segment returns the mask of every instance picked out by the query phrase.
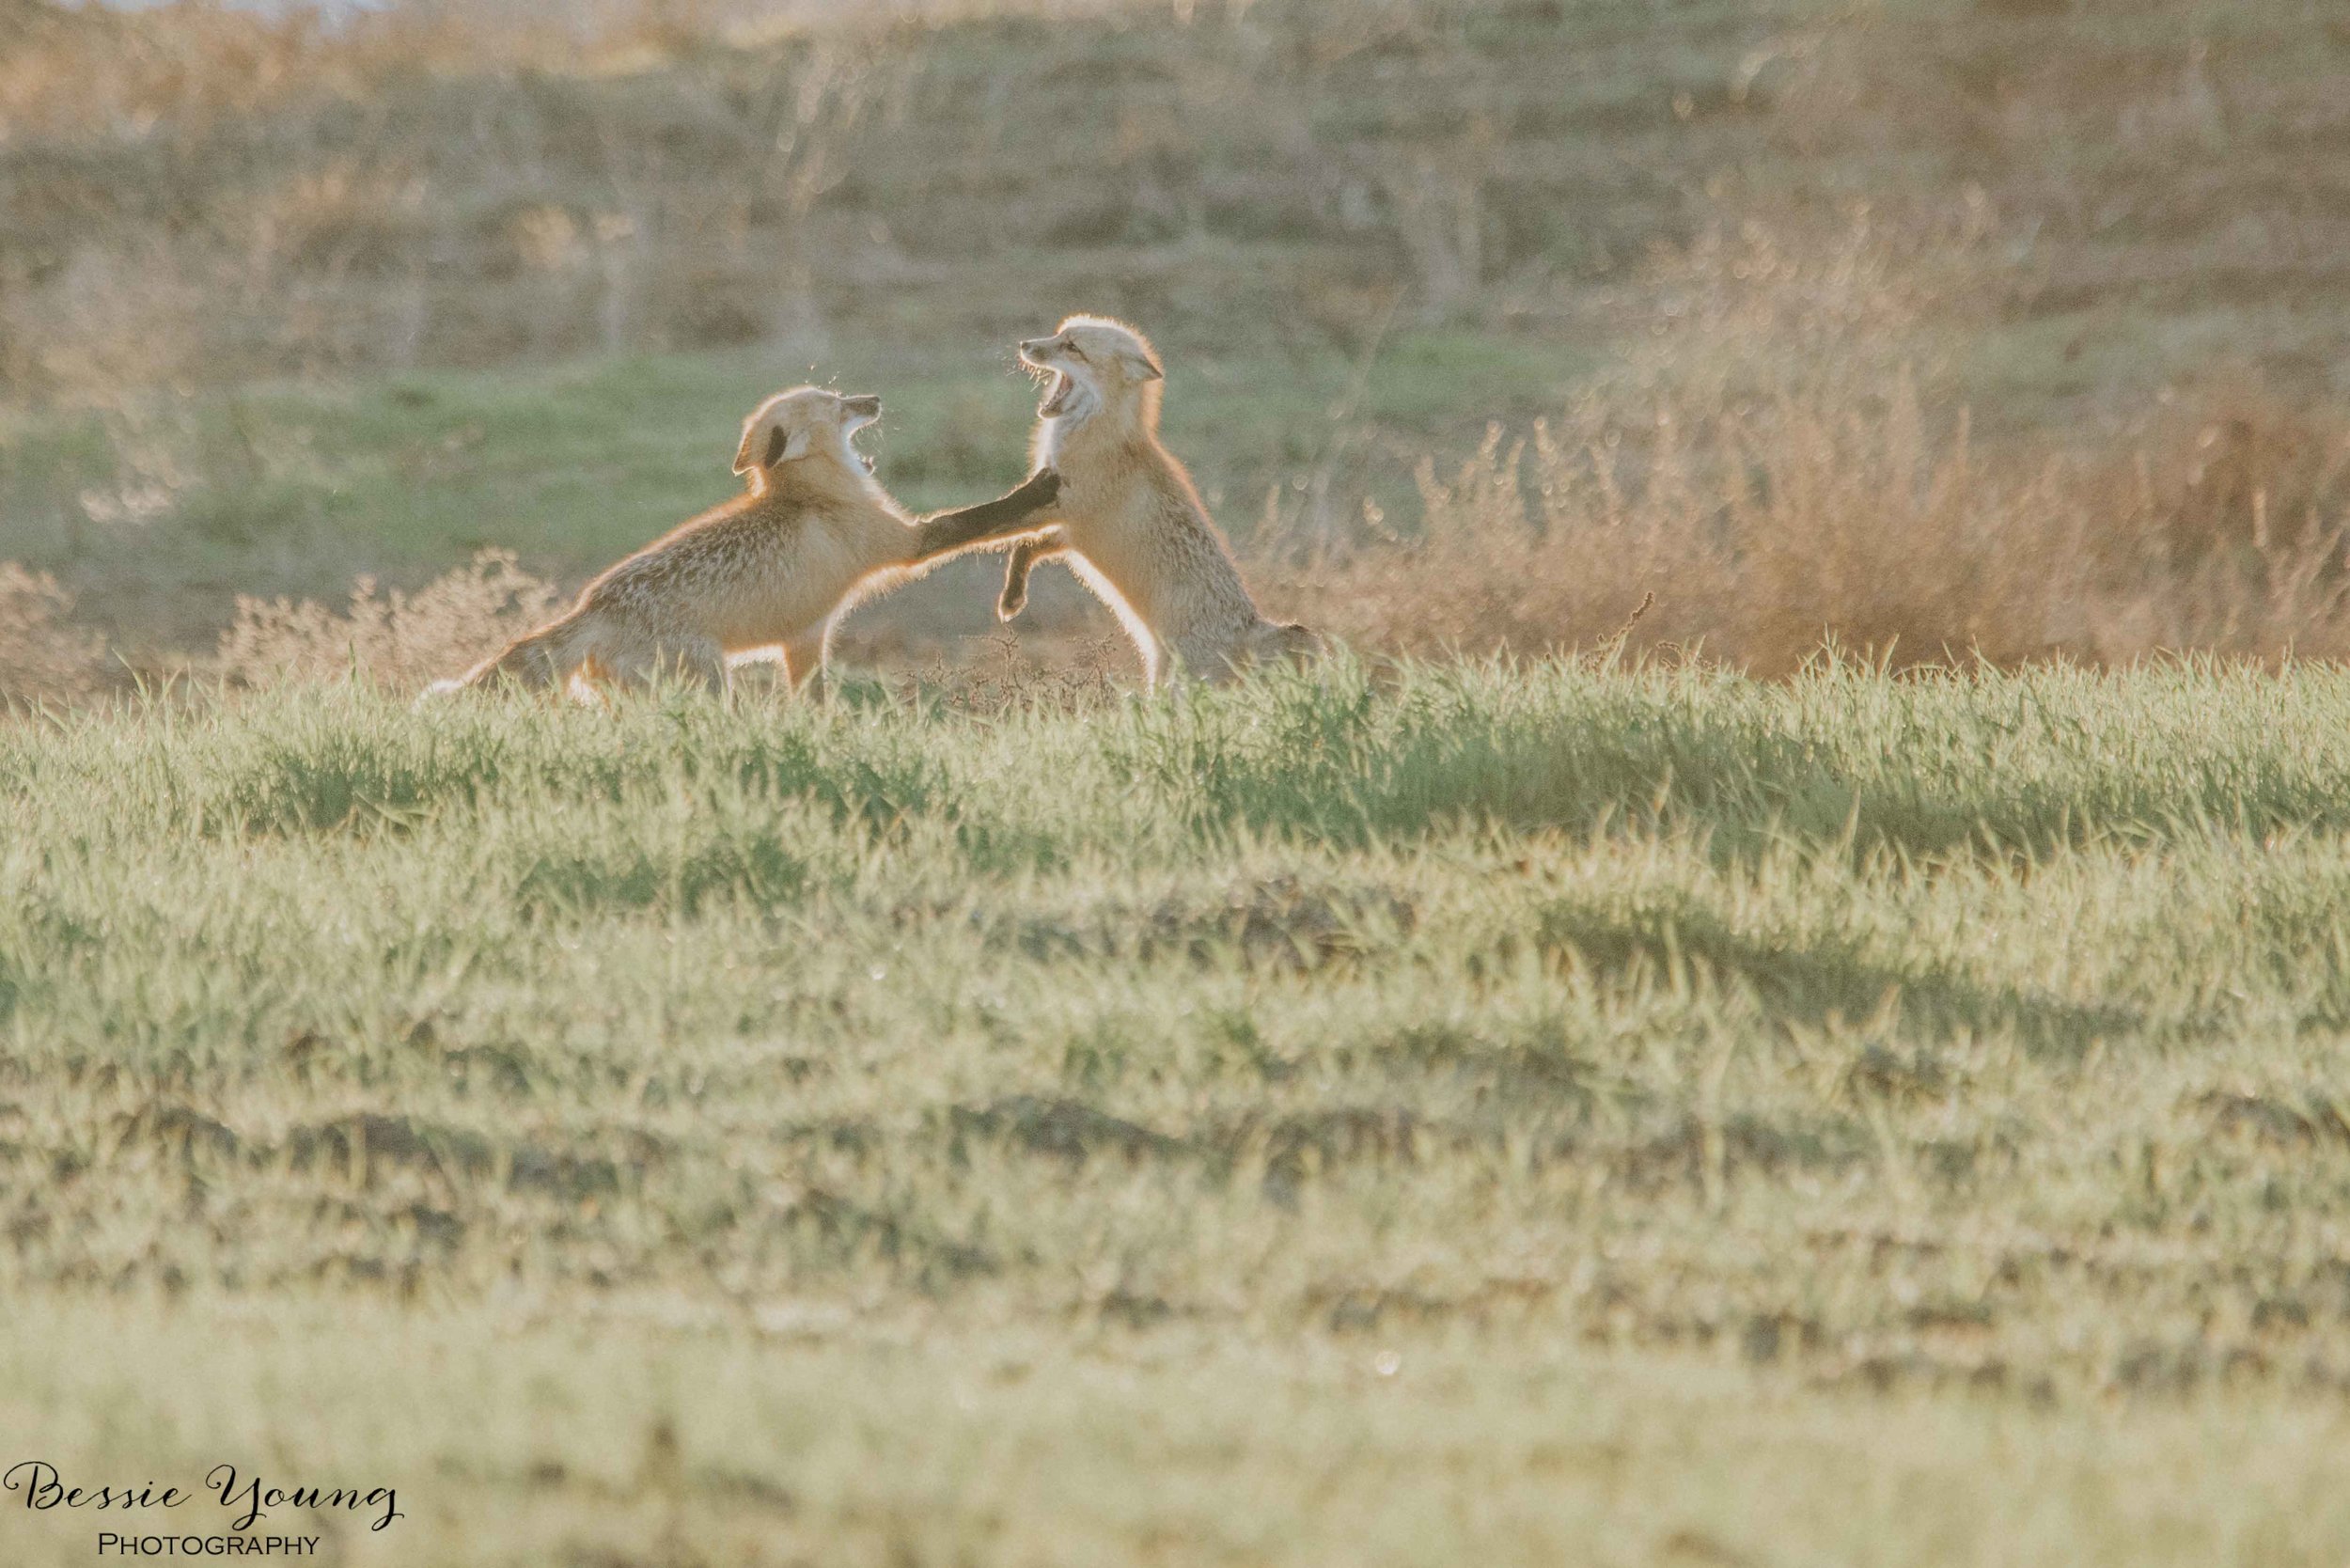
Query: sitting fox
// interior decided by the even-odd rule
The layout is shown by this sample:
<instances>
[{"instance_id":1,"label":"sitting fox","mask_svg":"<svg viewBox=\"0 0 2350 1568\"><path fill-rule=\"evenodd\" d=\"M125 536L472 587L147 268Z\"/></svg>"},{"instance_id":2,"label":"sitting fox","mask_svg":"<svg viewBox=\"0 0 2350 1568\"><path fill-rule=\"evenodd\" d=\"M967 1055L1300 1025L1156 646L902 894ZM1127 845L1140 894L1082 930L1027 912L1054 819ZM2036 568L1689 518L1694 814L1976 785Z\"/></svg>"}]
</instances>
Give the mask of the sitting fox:
<instances>
[{"instance_id":1,"label":"sitting fox","mask_svg":"<svg viewBox=\"0 0 2350 1568\"><path fill-rule=\"evenodd\" d=\"M482 687L509 680L529 688L561 685L577 674L598 682L644 682L662 673L697 680L714 691L726 690L728 655L781 647L790 682L797 689L822 666L834 624L859 601L909 581L938 561L986 539L1037 526L1059 490L1060 478L1047 468L999 499L916 522L874 480L852 445L853 434L880 416L880 399L804 386L775 394L746 418L733 471L748 477L747 493L693 519L596 577L568 614L513 643L457 681L436 682L430 692Z\"/></svg>"},{"instance_id":2,"label":"sitting fox","mask_svg":"<svg viewBox=\"0 0 2350 1568\"><path fill-rule=\"evenodd\" d=\"M1114 320L1071 316L1051 337L1023 341L1018 349L1025 363L1049 378L1034 444L1035 462L1061 475L1059 499L1048 511L1053 526L1014 545L998 606L999 618L1011 620L1025 605L1027 573L1039 561L1059 557L1120 617L1139 652L1151 685L1183 676L1217 683L1260 658L1309 656L1323 648L1321 636L1300 624L1269 622L1259 611L1186 470L1158 436L1164 369L1142 334Z\"/></svg>"}]
</instances>

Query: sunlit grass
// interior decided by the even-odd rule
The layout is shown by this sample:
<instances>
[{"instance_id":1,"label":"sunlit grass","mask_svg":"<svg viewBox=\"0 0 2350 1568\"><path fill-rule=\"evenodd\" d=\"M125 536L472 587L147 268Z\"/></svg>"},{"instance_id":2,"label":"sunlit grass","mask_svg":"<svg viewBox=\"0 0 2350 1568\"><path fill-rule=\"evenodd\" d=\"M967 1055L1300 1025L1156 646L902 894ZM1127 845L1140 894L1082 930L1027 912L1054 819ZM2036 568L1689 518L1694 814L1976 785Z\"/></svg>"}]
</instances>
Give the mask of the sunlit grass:
<instances>
[{"instance_id":1,"label":"sunlit grass","mask_svg":"<svg viewBox=\"0 0 2350 1568\"><path fill-rule=\"evenodd\" d=\"M0 1412L27 1450L114 1473L308 1456L402 1484L416 1513L352 1560L540 1562L602 1542L628 1561L973 1557L987 1560L1550 1560L1606 1541L1616 1560L1755 1560L2333 1561L2350 1528L2322 1480L2350 1361L2335 1214L2350 1192L2342 1032L2350 1019L2350 680L2323 667L1891 679L1848 665L1767 686L1705 670L1546 666L1320 671L1176 701L979 716L934 698L800 706L651 698L603 712L481 701L415 712L351 686L178 702L0 731ZM41 1521L43 1549L81 1550L85 1521Z\"/></svg>"}]
</instances>

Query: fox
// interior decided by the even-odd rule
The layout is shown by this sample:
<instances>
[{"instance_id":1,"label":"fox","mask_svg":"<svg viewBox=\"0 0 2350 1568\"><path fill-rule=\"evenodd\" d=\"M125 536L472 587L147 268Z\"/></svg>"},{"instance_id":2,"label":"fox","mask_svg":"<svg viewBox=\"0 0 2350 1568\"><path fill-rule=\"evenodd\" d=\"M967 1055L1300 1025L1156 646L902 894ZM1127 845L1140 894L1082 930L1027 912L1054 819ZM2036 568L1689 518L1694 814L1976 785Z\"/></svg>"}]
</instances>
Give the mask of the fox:
<instances>
[{"instance_id":1,"label":"fox","mask_svg":"<svg viewBox=\"0 0 2350 1568\"><path fill-rule=\"evenodd\" d=\"M1074 314L1048 337L1020 341L1019 359L1045 383L1032 446L1033 465L1062 476L1058 500L1042 514L1051 521L1014 537L997 605L999 619L1011 621L1025 606L1028 573L1042 561L1059 558L1117 615L1140 654L1148 688L1188 678L1217 684L1257 661L1278 657L1300 660L1324 651L1324 638L1307 626L1271 621L1261 613L1183 464L1163 443L1159 431L1165 369L1155 349L1136 328L1105 317Z\"/></svg>"},{"instance_id":2,"label":"fox","mask_svg":"<svg viewBox=\"0 0 2350 1568\"><path fill-rule=\"evenodd\" d=\"M916 521L885 492L852 443L856 432L880 418L881 399L803 385L773 394L745 418L732 471L747 480L745 493L687 521L592 580L568 613L511 643L459 678L433 683L426 697L511 682L529 689L559 686L581 675L591 682L644 683L664 675L698 682L715 694L728 689L728 656L779 649L791 688L799 692L826 664L833 629L855 604L917 577L933 565L981 541L1036 525L1059 493L1061 478L1047 466L995 500Z\"/></svg>"}]
</instances>

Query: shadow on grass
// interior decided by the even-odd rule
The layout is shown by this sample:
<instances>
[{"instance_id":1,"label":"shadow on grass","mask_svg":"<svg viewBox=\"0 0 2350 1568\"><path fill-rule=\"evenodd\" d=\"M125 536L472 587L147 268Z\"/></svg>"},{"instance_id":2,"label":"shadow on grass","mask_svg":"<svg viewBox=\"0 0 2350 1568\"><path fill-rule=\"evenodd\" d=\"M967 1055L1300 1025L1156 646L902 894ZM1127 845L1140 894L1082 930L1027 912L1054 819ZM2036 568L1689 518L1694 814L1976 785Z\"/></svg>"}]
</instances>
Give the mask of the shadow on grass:
<instances>
[{"instance_id":1,"label":"shadow on grass","mask_svg":"<svg viewBox=\"0 0 2350 1568\"><path fill-rule=\"evenodd\" d=\"M2197 717L2209 701L2210 672L2180 673L2177 700L2136 732L2107 722L2107 678L2084 672L1939 674L1899 679L1833 661L1785 683L1762 683L1713 669L1657 669L1607 674L1572 664L1407 666L1384 684L1345 661L1136 711L1117 760L1131 778L1156 791L1198 831L1271 833L1353 847L1449 826L1690 834L1719 858L1750 857L1775 842L1925 857L1968 852L2028 856L2096 839L2159 840L2204 831L2260 837L2291 826L2350 826L2350 802L2323 759L2255 727L2214 734ZM2271 679L2266 699L2281 706L2295 701L2288 683Z\"/></svg>"},{"instance_id":2,"label":"shadow on grass","mask_svg":"<svg viewBox=\"0 0 2350 1568\"><path fill-rule=\"evenodd\" d=\"M1560 902L1542 916L1538 939L1546 947L1570 949L1588 964L1605 970L1649 968L1665 975L1683 970L1749 990L1780 1022L1813 1027L1838 1019L1859 1024L1896 1005L1907 1025L1932 1034L2011 1034L2035 1054L2076 1059L2097 1040L2146 1027L2141 1011L2111 1004L2079 1003L1983 980L1930 958L1904 962L1880 956L1850 933L1815 932L1783 938L1740 933L1711 911L1678 900L1623 909Z\"/></svg>"},{"instance_id":3,"label":"shadow on grass","mask_svg":"<svg viewBox=\"0 0 2350 1568\"><path fill-rule=\"evenodd\" d=\"M692 785L730 784L763 795L811 799L840 820L885 827L903 816L953 811L944 766L901 734L852 728L822 733L804 722L749 723L721 704L688 698L653 707L649 701L616 714L555 714L485 705L476 713L394 720L362 707L281 707L205 774L196 818L210 835L316 834L403 829L445 808L470 809L521 790L540 789L569 798L620 802L632 792L672 781Z\"/></svg>"}]
</instances>

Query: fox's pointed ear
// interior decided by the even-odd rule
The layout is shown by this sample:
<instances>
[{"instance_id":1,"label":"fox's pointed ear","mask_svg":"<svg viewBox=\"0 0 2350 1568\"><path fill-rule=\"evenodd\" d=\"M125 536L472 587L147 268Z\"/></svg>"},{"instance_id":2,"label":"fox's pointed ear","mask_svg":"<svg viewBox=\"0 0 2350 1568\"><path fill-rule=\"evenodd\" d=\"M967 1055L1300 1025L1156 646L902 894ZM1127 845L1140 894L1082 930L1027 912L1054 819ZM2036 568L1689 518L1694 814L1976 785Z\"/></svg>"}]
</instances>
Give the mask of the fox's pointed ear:
<instances>
[{"instance_id":1,"label":"fox's pointed ear","mask_svg":"<svg viewBox=\"0 0 2350 1568\"><path fill-rule=\"evenodd\" d=\"M1160 365L1146 353L1137 352L1127 355L1132 373L1136 381L1145 383L1163 379L1164 372Z\"/></svg>"},{"instance_id":2,"label":"fox's pointed ear","mask_svg":"<svg viewBox=\"0 0 2350 1568\"><path fill-rule=\"evenodd\" d=\"M771 428L762 462L765 466L772 467L783 461L787 455L796 456L805 455L806 441L804 432L796 434L788 441L784 431L779 428Z\"/></svg>"},{"instance_id":3,"label":"fox's pointed ear","mask_svg":"<svg viewBox=\"0 0 2350 1568\"><path fill-rule=\"evenodd\" d=\"M747 473L754 464L754 443L759 422L755 416L745 421L743 435L733 461L732 472L738 476Z\"/></svg>"}]
</instances>

